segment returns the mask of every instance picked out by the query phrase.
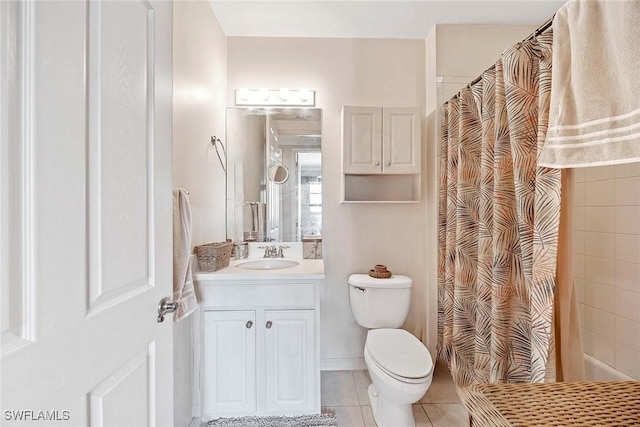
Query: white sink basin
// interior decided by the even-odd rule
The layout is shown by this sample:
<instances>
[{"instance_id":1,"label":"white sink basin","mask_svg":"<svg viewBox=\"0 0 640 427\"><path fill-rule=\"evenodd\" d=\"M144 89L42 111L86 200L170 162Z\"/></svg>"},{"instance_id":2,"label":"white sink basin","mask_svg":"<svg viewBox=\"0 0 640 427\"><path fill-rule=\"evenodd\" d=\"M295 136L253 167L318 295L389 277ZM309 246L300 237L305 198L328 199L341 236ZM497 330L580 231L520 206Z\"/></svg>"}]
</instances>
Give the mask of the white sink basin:
<instances>
[{"instance_id":1,"label":"white sink basin","mask_svg":"<svg viewBox=\"0 0 640 427\"><path fill-rule=\"evenodd\" d=\"M299 262L291 260L281 259L259 259L240 263L235 266L242 269L255 270L271 270L284 269L294 267L299 265Z\"/></svg>"}]
</instances>

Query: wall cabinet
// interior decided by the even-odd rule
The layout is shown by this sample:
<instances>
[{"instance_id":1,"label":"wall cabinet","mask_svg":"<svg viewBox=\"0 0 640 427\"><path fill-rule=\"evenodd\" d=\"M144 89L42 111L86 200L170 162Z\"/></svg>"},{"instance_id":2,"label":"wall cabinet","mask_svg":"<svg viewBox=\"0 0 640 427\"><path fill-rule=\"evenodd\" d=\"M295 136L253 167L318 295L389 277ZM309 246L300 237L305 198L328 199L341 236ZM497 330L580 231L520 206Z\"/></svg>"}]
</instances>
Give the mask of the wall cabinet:
<instances>
[{"instance_id":1,"label":"wall cabinet","mask_svg":"<svg viewBox=\"0 0 640 427\"><path fill-rule=\"evenodd\" d=\"M421 119L420 108L354 107L345 106L342 111L343 117L343 173L348 174L419 174L421 163L420 154L421 128L420 123Z\"/></svg>"},{"instance_id":2,"label":"wall cabinet","mask_svg":"<svg viewBox=\"0 0 640 427\"><path fill-rule=\"evenodd\" d=\"M420 200L421 148L421 109L417 107L366 107L344 106L342 112L343 202L415 202Z\"/></svg>"},{"instance_id":3,"label":"wall cabinet","mask_svg":"<svg viewBox=\"0 0 640 427\"><path fill-rule=\"evenodd\" d=\"M320 413L319 318L317 288L313 282L301 283L288 283L280 281L276 283L262 284L215 283L199 286L202 296L202 308L198 315L199 327L194 335L197 358L194 382L197 386L194 414L206 421L213 418L252 415L286 415Z\"/></svg>"}]
</instances>

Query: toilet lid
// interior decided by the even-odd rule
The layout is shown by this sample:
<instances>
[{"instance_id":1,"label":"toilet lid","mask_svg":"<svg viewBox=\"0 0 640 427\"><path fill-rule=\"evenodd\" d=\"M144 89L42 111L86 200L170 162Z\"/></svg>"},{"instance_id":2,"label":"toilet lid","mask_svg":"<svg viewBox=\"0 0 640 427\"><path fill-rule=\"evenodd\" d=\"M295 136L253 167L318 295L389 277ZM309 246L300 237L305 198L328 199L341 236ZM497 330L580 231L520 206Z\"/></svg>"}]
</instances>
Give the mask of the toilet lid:
<instances>
[{"instance_id":1,"label":"toilet lid","mask_svg":"<svg viewBox=\"0 0 640 427\"><path fill-rule=\"evenodd\" d=\"M369 331L367 335L366 346L369 354L376 364L389 373L403 378L414 379L427 377L431 373L433 366L432 360L430 354L426 348L418 339L408 332L402 329L375 329Z\"/></svg>"}]
</instances>

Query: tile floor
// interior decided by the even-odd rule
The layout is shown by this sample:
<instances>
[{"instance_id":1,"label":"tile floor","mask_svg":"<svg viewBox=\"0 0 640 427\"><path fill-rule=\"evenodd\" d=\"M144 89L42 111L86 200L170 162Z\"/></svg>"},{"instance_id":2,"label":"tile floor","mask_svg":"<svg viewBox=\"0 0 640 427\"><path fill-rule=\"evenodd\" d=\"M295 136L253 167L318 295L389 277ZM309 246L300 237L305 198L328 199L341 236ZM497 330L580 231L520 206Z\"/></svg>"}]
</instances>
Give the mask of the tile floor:
<instances>
[{"instance_id":1,"label":"tile floor","mask_svg":"<svg viewBox=\"0 0 640 427\"><path fill-rule=\"evenodd\" d=\"M321 372L322 408L323 412L334 412L338 420L338 427L376 427L367 392L368 387L371 382L367 370L356 371L325 371ZM432 383L428 391L419 402L413 405L413 409L417 427L462 427L468 425L468 419L466 410L460 402L450 375L443 363L437 363Z\"/></svg>"}]
</instances>

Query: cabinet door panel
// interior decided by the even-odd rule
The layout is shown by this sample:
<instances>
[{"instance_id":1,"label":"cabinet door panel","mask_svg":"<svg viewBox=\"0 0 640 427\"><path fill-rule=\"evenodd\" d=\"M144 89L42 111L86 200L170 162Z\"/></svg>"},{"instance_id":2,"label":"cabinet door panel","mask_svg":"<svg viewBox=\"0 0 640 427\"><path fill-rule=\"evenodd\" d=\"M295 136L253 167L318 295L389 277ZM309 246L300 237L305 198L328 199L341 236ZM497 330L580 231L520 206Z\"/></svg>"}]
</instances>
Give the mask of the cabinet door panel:
<instances>
[{"instance_id":1,"label":"cabinet door panel","mask_svg":"<svg viewBox=\"0 0 640 427\"><path fill-rule=\"evenodd\" d=\"M311 310L289 310L287 311L265 311L265 320L271 323L271 327L265 329L266 385L266 406L267 412L302 413L314 410L316 371L315 350L315 312Z\"/></svg>"},{"instance_id":2,"label":"cabinet door panel","mask_svg":"<svg viewBox=\"0 0 640 427\"><path fill-rule=\"evenodd\" d=\"M381 173L381 144L382 110L380 107L344 107L343 112L343 165L344 173L351 174L377 174Z\"/></svg>"},{"instance_id":3,"label":"cabinet door panel","mask_svg":"<svg viewBox=\"0 0 640 427\"><path fill-rule=\"evenodd\" d=\"M383 150L383 173L388 174L417 174L421 172L420 145L421 138L420 125L420 108L383 108L383 140L382 144Z\"/></svg>"},{"instance_id":4,"label":"cabinet door panel","mask_svg":"<svg viewBox=\"0 0 640 427\"><path fill-rule=\"evenodd\" d=\"M203 416L208 417L226 414L252 413L256 411L256 374L255 370L256 338L255 311L205 311L204 316L203 383Z\"/></svg>"}]
</instances>

